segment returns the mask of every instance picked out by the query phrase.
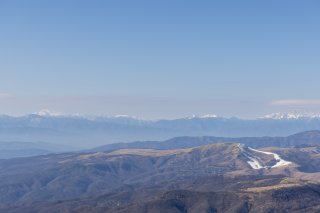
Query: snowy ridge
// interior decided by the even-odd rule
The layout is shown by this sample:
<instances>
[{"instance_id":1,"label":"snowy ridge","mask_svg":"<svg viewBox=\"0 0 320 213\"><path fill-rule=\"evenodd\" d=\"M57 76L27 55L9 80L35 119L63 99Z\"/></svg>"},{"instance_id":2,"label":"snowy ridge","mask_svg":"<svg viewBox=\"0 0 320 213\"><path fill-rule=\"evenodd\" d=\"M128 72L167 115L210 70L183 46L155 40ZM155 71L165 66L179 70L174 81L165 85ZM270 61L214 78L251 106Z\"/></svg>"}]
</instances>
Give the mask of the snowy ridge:
<instances>
[{"instance_id":1,"label":"snowy ridge","mask_svg":"<svg viewBox=\"0 0 320 213\"><path fill-rule=\"evenodd\" d=\"M274 113L266 115L260 118L263 119L273 119L275 120L290 119L294 120L299 119L303 119L312 118L310 119L316 118L320 118L320 113L316 113L298 112L291 112L287 113L277 112L279 113Z\"/></svg>"},{"instance_id":2,"label":"snowy ridge","mask_svg":"<svg viewBox=\"0 0 320 213\"><path fill-rule=\"evenodd\" d=\"M269 155L273 155L273 156L276 161L276 162L274 165L270 166L263 166L262 159L257 156L256 156L249 152L244 149L244 145L242 144L238 144L238 146L241 151L243 155L249 159L247 162L253 169L267 169L280 167L285 166L292 164L292 162L286 161L281 158L278 154L270 152L266 152L254 149L250 147L248 147L248 149L254 152L257 152Z\"/></svg>"},{"instance_id":3,"label":"snowy ridge","mask_svg":"<svg viewBox=\"0 0 320 213\"><path fill-rule=\"evenodd\" d=\"M214 114L207 114L205 115L194 115L184 118L187 119L195 119L196 118L200 119L204 119L211 118L209 119L219 118L219 116Z\"/></svg>"},{"instance_id":4,"label":"snowy ridge","mask_svg":"<svg viewBox=\"0 0 320 213\"><path fill-rule=\"evenodd\" d=\"M33 115L36 115L46 117L54 117L63 115L61 113L53 112L47 109L43 109L38 112L33 113Z\"/></svg>"},{"instance_id":5,"label":"snowy ridge","mask_svg":"<svg viewBox=\"0 0 320 213\"><path fill-rule=\"evenodd\" d=\"M214 114L208 114L204 115L198 117L200 118L218 118L218 116Z\"/></svg>"},{"instance_id":6,"label":"snowy ridge","mask_svg":"<svg viewBox=\"0 0 320 213\"><path fill-rule=\"evenodd\" d=\"M216 119L220 118L227 119L236 118L241 120L243 118L233 117L227 117L219 116L215 114L194 115L187 117L167 119L166 118L150 119L146 119L135 116L128 115L124 114L114 115L91 115L81 114L75 113L77 114L68 114L52 111L48 109L43 109L37 112L31 113L31 115L36 115L44 117L78 117L94 119L98 118L111 119L120 119L143 120L147 120L151 121L166 120L187 119L187 120L194 119ZM270 119L271 120L288 120L311 119L320 119L320 112L302 112L295 111L286 113L282 112L279 112L268 114L264 116L255 118L252 118L252 120Z\"/></svg>"}]
</instances>

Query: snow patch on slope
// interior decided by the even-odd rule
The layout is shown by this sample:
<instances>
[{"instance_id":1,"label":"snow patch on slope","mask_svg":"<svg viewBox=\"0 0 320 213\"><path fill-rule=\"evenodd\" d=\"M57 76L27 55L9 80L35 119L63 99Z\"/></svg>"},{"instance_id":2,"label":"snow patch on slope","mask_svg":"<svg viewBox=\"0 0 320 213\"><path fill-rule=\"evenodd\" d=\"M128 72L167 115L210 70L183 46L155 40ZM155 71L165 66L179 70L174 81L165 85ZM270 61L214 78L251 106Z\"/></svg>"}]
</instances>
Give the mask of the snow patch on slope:
<instances>
[{"instance_id":1,"label":"snow patch on slope","mask_svg":"<svg viewBox=\"0 0 320 213\"><path fill-rule=\"evenodd\" d=\"M250 150L261 153L269 155L273 155L273 156L277 163L274 165L270 167L273 168L280 167L282 166L286 166L292 163L293 162L286 161L280 157L281 156L275 153L262 151L254 149L249 147Z\"/></svg>"},{"instance_id":2,"label":"snow patch on slope","mask_svg":"<svg viewBox=\"0 0 320 213\"><path fill-rule=\"evenodd\" d=\"M244 149L244 145L242 144L238 144L238 146L241 151L243 155L249 159L247 162L253 169L267 169L280 167L289 165L293 162L286 161L281 158L280 155L279 155L275 153L262 151L254 149L250 147L248 147L248 149L254 152L257 152L269 155L273 155L274 159L276 160L276 164L275 164L271 166L263 166L262 159L257 156L256 156L249 152Z\"/></svg>"},{"instance_id":3,"label":"snow patch on slope","mask_svg":"<svg viewBox=\"0 0 320 213\"><path fill-rule=\"evenodd\" d=\"M251 168L255 169L259 169L266 168L259 162L260 158L259 158L256 156L255 156L248 152L244 149L244 145L242 144L238 144L238 146L241 151L243 155L249 159L247 162L251 167Z\"/></svg>"}]
</instances>

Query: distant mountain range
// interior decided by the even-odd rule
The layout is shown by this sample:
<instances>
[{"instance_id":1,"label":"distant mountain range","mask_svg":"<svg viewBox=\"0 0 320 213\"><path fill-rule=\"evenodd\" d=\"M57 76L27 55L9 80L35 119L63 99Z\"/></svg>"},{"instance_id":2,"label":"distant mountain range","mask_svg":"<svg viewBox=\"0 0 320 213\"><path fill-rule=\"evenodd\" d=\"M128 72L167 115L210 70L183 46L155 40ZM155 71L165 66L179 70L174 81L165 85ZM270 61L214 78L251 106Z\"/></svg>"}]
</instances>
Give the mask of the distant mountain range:
<instances>
[{"instance_id":1,"label":"distant mountain range","mask_svg":"<svg viewBox=\"0 0 320 213\"><path fill-rule=\"evenodd\" d=\"M285 137L251 137L229 138L209 136L195 137L190 137L186 136L182 137L178 137L163 141L141 141L126 143L119 143L109 144L91 149L87 150L90 152L103 151L111 151L121 149L156 149L165 150L176 149L189 148L206 145L212 144L223 143L239 143L244 144L248 146L256 148L273 147L290 148L295 147L299 147L320 146L320 131L316 130L312 131L308 131L299 133Z\"/></svg>"},{"instance_id":2,"label":"distant mountain range","mask_svg":"<svg viewBox=\"0 0 320 213\"><path fill-rule=\"evenodd\" d=\"M67 152L107 152L120 149L152 149L165 150L189 148L206 145L221 143L240 143L254 148L273 147L280 147L284 148L301 147L320 146L320 131L315 130L313 131L308 131L299 133L285 137L249 137L231 138L208 136L193 137L187 136L177 137L163 141L140 141L124 143L118 143L108 144L90 149L73 149L69 147L61 145L42 142L0 142L0 159L5 159L21 157L26 157Z\"/></svg>"},{"instance_id":3,"label":"distant mountain range","mask_svg":"<svg viewBox=\"0 0 320 213\"><path fill-rule=\"evenodd\" d=\"M164 140L175 137L182 136L204 136L231 137L242 137L281 136L285 136L304 131L320 129L320 117L316 114L297 114L292 113L286 114L275 114L256 119L249 120L236 118L224 118L213 115L195 116L185 118L169 120L144 120L127 116L103 117L98 117L70 116L45 113L40 113L20 117L4 116L0 116L0 141L19 141L17 142L29 141L33 142L40 141L72 147L77 149L84 148L91 148L96 146L120 142L127 142L141 140Z\"/></svg>"}]
</instances>

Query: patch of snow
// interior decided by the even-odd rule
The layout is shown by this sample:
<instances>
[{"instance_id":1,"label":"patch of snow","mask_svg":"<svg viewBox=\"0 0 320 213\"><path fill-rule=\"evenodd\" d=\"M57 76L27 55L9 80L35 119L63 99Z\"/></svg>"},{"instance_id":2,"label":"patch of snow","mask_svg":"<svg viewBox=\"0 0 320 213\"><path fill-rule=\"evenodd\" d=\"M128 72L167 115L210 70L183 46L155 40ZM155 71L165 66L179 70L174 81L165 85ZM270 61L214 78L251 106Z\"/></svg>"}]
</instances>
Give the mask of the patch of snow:
<instances>
[{"instance_id":1,"label":"patch of snow","mask_svg":"<svg viewBox=\"0 0 320 213\"><path fill-rule=\"evenodd\" d=\"M286 161L280 157L281 156L275 153L262 151L254 149L250 147L249 148L250 150L261 153L269 155L273 155L274 159L278 162L274 165L270 167L273 168L280 167L282 166L286 166L292 163L293 162Z\"/></svg>"},{"instance_id":2,"label":"patch of snow","mask_svg":"<svg viewBox=\"0 0 320 213\"><path fill-rule=\"evenodd\" d=\"M198 117L200 118L217 118L218 116L214 114L208 114L204 115Z\"/></svg>"},{"instance_id":3,"label":"patch of snow","mask_svg":"<svg viewBox=\"0 0 320 213\"><path fill-rule=\"evenodd\" d=\"M126 115L116 115L112 117L115 118L120 118L133 119L140 119L134 116Z\"/></svg>"},{"instance_id":4,"label":"patch of snow","mask_svg":"<svg viewBox=\"0 0 320 213\"><path fill-rule=\"evenodd\" d=\"M209 118L218 118L218 116L214 114L207 114L205 115L193 115L186 118L187 119L191 119L198 118L202 119Z\"/></svg>"},{"instance_id":5,"label":"patch of snow","mask_svg":"<svg viewBox=\"0 0 320 213\"><path fill-rule=\"evenodd\" d=\"M52 116L61 116L62 114L50 111L50 110L47 109L43 109L38 112L34 113L35 115L44 116L49 116L47 117Z\"/></svg>"},{"instance_id":6,"label":"patch of snow","mask_svg":"<svg viewBox=\"0 0 320 213\"><path fill-rule=\"evenodd\" d=\"M320 113L316 113L298 112L291 112L287 113L277 112L278 113L274 113L266 115L260 118L263 119L272 119L276 120L289 119L294 120L294 119L311 118L320 118Z\"/></svg>"},{"instance_id":7,"label":"patch of snow","mask_svg":"<svg viewBox=\"0 0 320 213\"><path fill-rule=\"evenodd\" d=\"M243 155L249 159L247 162L251 167L251 168L256 169L260 169L265 168L265 167L261 165L258 159L259 159L258 157L254 156L248 152L244 149L244 145L242 144L238 144L238 146L241 151Z\"/></svg>"},{"instance_id":8,"label":"patch of snow","mask_svg":"<svg viewBox=\"0 0 320 213\"><path fill-rule=\"evenodd\" d=\"M247 148L252 151L261 153L269 155L273 155L274 159L276 160L276 164L275 164L272 166L263 166L261 162L260 164L261 159L258 157L245 150L243 144L238 144L238 146L241 151L243 155L249 159L247 162L253 169L266 169L279 167L286 166L292 164L292 162L286 161L280 157L281 156L275 153L262 151L254 149L250 147Z\"/></svg>"}]
</instances>

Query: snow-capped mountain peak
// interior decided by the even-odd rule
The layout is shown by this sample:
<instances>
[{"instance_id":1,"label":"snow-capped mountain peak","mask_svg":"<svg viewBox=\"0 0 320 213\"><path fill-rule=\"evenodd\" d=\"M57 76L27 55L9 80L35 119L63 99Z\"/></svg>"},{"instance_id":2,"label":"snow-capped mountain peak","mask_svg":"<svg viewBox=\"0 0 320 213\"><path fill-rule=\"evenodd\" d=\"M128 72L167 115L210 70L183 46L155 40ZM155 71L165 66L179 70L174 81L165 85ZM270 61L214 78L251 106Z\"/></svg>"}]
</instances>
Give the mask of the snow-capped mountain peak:
<instances>
[{"instance_id":1,"label":"snow-capped mountain peak","mask_svg":"<svg viewBox=\"0 0 320 213\"><path fill-rule=\"evenodd\" d=\"M198 117L200 118L217 118L218 116L214 114L208 114L204 115Z\"/></svg>"},{"instance_id":2,"label":"snow-capped mountain peak","mask_svg":"<svg viewBox=\"0 0 320 213\"><path fill-rule=\"evenodd\" d=\"M187 119L192 119L199 118L197 119L201 118L200 119L212 118L216 118L220 117L214 114L207 114L205 115L193 115L186 118Z\"/></svg>"},{"instance_id":3,"label":"snow-capped mountain peak","mask_svg":"<svg viewBox=\"0 0 320 213\"><path fill-rule=\"evenodd\" d=\"M127 119L141 120L143 120L135 116L126 115L122 114L119 115L115 115L111 117L114 118L115 118L118 119L116 118Z\"/></svg>"},{"instance_id":4,"label":"snow-capped mountain peak","mask_svg":"<svg viewBox=\"0 0 320 213\"><path fill-rule=\"evenodd\" d=\"M47 109L43 109L39 111L40 112L32 113L35 115L49 117L57 116L61 116L62 114L55 112L53 112Z\"/></svg>"},{"instance_id":5,"label":"snow-capped mountain peak","mask_svg":"<svg viewBox=\"0 0 320 213\"><path fill-rule=\"evenodd\" d=\"M289 119L295 119L312 118L320 118L320 113L316 113L298 112L288 112L290 113L276 112L278 113L274 113L263 116L262 119L272 119L276 120Z\"/></svg>"}]
</instances>

